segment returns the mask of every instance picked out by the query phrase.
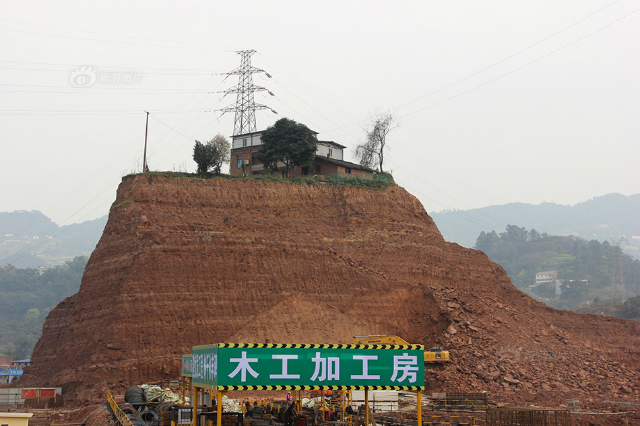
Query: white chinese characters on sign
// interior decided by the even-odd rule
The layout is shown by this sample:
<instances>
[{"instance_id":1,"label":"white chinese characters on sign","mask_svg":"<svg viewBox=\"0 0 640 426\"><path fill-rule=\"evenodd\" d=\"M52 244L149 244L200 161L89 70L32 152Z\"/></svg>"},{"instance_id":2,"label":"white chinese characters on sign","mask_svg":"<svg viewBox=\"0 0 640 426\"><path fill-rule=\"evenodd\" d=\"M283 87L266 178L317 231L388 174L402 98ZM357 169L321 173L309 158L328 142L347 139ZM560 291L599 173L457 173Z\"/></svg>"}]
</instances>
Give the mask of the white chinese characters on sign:
<instances>
[{"instance_id":1,"label":"white chinese characters on sign","mask_svg":"<svg viewBox=\"0 0 640 426\"><path fill-rule=\"evenodd\" d=\"M311 377L311 381L315 381L317 380L321 382L324 381L339 380L339 357L332 357L322 358L320 352L316 352L316 356L312 360L315 364L315 370L313 376Z\"/></svg>"},{"instance_id":2,"label":"white chinese characters on sign","mask_svg":"<svg viewBox=\"0 0 640 426\"><path fill-rule=\"evenodd\" d=\"M410 383L415 383L417 378L416 377L416 373L419 369L417 365L417 356L409 356L408 353L404 353L400 356L394 356L394 370L390 381L395 381L402 382L408 378ZM399 379L397 377L400 372L403 372Z\"/></svg>"},{"instance_id":3,"label":"white chinese characters on sign","mask_svg":"<svg viewBox=\"0 0 640 426\"><path fill-rule=\"evenodd\" d=\"M232 373L228 375L230 378L234 378L240 371L241 375L241 382L246 382L246 376L247 372L256 379L259 375L256 371L255 372L249 364L253 362L258 362L258 358L246 358L246 351L242 351L241 358L229 358L230 362L237 362L238 364L236 368Z\"/></svg>"},{"instance_id":4,"label":"white chinese characters on sign","mask_svg":"<svg viewBox=\"0 0 640 426\"><path fill-rule=\"evenodd\" d=\"M270 379L300 379L300 375L296 374L288 374L288 367L287 362L291 359L298 359L298 355L272 355L272 359L282 359L282 374L270 374Z\"/></svg>"},{"instance_id":5,"label":"white chinese characters on sign","mask_svg":"<svg viewBox=\"0 0 640 426\"><path fill-rule=\"evenodd\" d=\"M194 354L189 362L191 362L192 376L197 379L201 379L209 381L214 381L217 377L217 364L218 360L216 354Z\"/></svg>"},{"instance_id":6,"label":"white chinese characters on sign","mask_svg":"<svg viewBox=\"0 0 640 426\"><path fill-rule=\"evenodd\" d=\"M351 375L351 379L356 380L379 380L381 376L377 375L370 375L368 372L368 361L373 360L378 360L378 356L354 355L353 356L353 360L362 360L363 366L363 371L362 375Z\"/></svg>"},{"instance_id":7,"label":"white chinese characters on sign","mask_svg":"<svg viewBox=\"0 0 640 426\"><path fill-rule=\"evenodd\" d=\"M365 355L345 354L338 357L336 352L308 351L303 355L275 353L260 354L249 351L239 351L241 356L228 359L231 364L228 371L233 370L227 377L234 379L236 384L250 382L255 383L250 376L256 379L262 374L261 382L266 379L282 381L273 384L309 384L326 385L339 384L341 380L340 371L340 363L346 372L342 380L349 378L367 386L381 384L399 386L415 385L419 380L418 374L421 370L418 361L420 357L410 354L415 352L398 352L385 354L382 359L377 355ZM204 374L210 380L216 380L217 372L217 360L215 356L209 358L201 355L197 358L194 354L194 362L199 361L198 368L194 365L194 378ZM248 357L248 353L252 353L252 357ZM391 366L393 370L391 375Z\"/></svg>"}]
</instances>

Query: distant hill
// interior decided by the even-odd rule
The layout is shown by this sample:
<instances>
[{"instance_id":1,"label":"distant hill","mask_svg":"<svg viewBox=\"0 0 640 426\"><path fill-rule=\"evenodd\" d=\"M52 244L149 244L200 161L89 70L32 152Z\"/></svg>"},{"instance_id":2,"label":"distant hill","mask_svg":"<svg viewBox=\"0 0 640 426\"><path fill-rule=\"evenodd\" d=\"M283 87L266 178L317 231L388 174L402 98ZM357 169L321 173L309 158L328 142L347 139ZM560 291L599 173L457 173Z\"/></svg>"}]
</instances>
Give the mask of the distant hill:
<instances>
[{"instance_id":1,"label":"distant hill","mask_svg":"<svg viewBox=\"0 0 640 426\"><path fill-rule=\"evenodd\" d=\"M38 211L16 211L12 212L0 212L0 266L11 264L20 268L61 265L77 256L89 256L95 247L101 236L107 221L107 216L92 220L60 227L45 215Z\"/></svg>"},{"instance_id":2,"label":"distant hill","mask_svg":"<svg viewBox=\"0 0 640 426\"><path fill-rule=\"evenodd\" d=\"M620 306L624 300L640 293L640 261L627 255L619 255L618 248L606 241L601 243L596 240L587 241L573 236L554 236L508 224L505 231L500 233L492 232L488 233L482 232L478 238L475 248L484 252L490 259L504 268L514 285L523 291L553 307L561 309L574 309L597 300ZM536 273L542 271L556 271L559 282L548 282L536 286ZM616 258L619 260L625 284L621 285L615 278Z\"/></svg>"},{"instance_id":3,"label":"distant hill","mask_svg":"<svg viewBox=\"0 0 640 426\"><path fill-rule=\"evenodd\" d=\"M640 258L639 241L631 236L640 236L640 194L626 196L619 194L608 194L571 206L548 203L538 205L515 203L463 211L446 211L430 214L446 241L455 242L466 247L473 247L480 232L502 231L507 224L513 224L553 235L573 235L587 240L610 241L610 237L617 241L624 235L630 243L624 249L628 253Z\"/></svg>"},{"instance_id":4,"label":"distant hill","mask_svg":"<svg viewBox=\"0 0 640 426\"><path fill-rule=\"evenodd\" d=\"M32 269L20 269L14 266L6 266L0 267L0 357L5 356L14 359L28 358L42 331L42 326L50 310L62 300L78 291L83 273L88 259L83 256L79 256L58 266L44 270Z\"/></svg>"}]
</instances>

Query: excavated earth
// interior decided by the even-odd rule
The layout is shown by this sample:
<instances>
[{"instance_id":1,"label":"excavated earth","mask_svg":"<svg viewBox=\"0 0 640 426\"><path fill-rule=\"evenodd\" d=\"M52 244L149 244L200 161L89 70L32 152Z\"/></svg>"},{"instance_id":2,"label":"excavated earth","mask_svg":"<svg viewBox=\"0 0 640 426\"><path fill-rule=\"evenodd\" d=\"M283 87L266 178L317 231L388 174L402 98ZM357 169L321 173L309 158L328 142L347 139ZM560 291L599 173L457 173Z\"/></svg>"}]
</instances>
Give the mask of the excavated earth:
<instances>
[{"instance_id":1,"label":"excavated earth","mask_svg":"<svg viewBox=\"0 0 640 426\"><path fill-rule=\"evenodd\" d=\"M603 401L638 401L640 397L640 323L552 309L514 288L502 267L490 261L484 253L446 242L418 200L394 184L385 190L266 182L194 179L136 175L123 178L103 234L86 267L79 293L59 303L50 313L20 386L62 386L69 402L77 406L103 403L106 392L121 393L128 386L165 378L179 378L180 356L194 345L222 342L349 343L353 335L394 334L427 347L440 346L452 352L449 365L430 367L426 373L427 392L488 391L493 400L560 407L569 398L579 398L583 407Z\"/></svg>"}]
</instances>

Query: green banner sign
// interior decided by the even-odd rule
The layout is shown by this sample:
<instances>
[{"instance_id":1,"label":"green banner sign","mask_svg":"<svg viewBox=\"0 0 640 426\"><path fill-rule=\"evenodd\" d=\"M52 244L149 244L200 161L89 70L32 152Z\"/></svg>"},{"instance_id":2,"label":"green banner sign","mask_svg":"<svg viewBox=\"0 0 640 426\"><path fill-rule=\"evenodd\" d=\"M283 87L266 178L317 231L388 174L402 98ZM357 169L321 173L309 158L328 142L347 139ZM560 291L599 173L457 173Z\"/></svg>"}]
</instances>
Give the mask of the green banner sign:
<instances>
[{"instance_id":1,"label":"green banner sign","mask_svg":"<svg viewBox=\"0 0 640 426\"><path fill-rule=\"evenodd\" d=\"M187 355L182 355L182 366L181 371L182 371L181 375L184 376L188 377L192 377L193 366L192 355L190 354L185 354Z\"/></svg>"},{"instance_id":2,"label":"green banner sign","mask_svg":"<svg viewBox=\"0 0 640 426\"><path fill-rule=\"evenodd\" d=\"M370 389L411 390L424 389L424 350L422 345L395 346L389 345L306 345L264 344L218 344L193 347L192 383L199 387L222 390L241 389Z\"/></svg>"}]
</instances>

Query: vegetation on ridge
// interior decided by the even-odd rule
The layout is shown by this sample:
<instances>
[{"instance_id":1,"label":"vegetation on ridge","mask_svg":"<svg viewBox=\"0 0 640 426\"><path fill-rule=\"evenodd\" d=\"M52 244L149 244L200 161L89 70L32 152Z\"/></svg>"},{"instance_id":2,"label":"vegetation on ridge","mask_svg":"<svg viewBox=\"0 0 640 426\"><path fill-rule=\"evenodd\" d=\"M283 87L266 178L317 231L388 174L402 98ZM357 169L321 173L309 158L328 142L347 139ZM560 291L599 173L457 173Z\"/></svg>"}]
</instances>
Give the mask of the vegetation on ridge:
<instances>
[{"instance_id":1,"label":"vegetation on ridge","mask_svg":"<svg viewBox=\"0 0 640 426\"><path fill-rule=\"evenodd\" d=\"M201 174L182 172L167 172L147 172L143 176L159 176L171 178L182 178L202 180L213 180L220 179L245 181L268 182L295 184L324 184L334 186L347 186L378 189L385 189L391 184L390 182L356 178L340 178L304 176L289 177L289 178L268 174L252 175L244 176L223 174L217 175L210 173ZM131 174L124 177L135 176L144 174ZM382 175L392 178L390 174L386 173Z\"/></svg>"},{"instance_id":2,"label":"vegetation on ridge","mask_svg":"<svg viewBox=\"0 0 640 426\"><path fill-rule=\"evenodd\" d=\"M490 259L504 268L515 286L546 302L550 306L562 309L573 309L590 303L594 300L622 305L622 301L630 296L640 294L640 261L629 256L621 254L616 247L606 242L601 243L595 240L588 241L571 236L553 236L513 225L508 225L503 233L493 231L489 233L481 232L477 239L475 248L486 253ZM555 283L542 284L534 288L528 287L535 284L536 272L557 271L559 280L564 280L560 286L562 294L557 298ZM618 260L623 269L625 287L621 286L619 280L614 279L614 267Z\"/></svg>"},{"instance_id":3,"label":"vegetation on ridge","mask_svg":"<svg viewBox=\"0 0 640 426\"><path fill-rule=\"evenodd\" d=\"M15 360L29 357L42 332L42 327L49 312L55 305L65 298L75 294L79 289L81 280L88 258L83 256L79 256L63 265L41 271L32 268L22 269L10 265L0 268L0 354Z\"/></svg>"}]
</instances>

